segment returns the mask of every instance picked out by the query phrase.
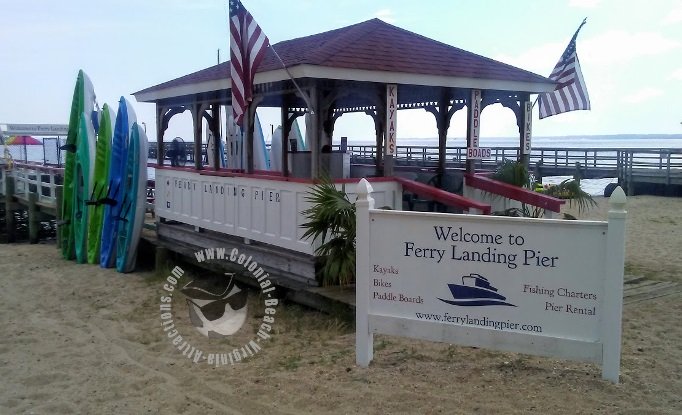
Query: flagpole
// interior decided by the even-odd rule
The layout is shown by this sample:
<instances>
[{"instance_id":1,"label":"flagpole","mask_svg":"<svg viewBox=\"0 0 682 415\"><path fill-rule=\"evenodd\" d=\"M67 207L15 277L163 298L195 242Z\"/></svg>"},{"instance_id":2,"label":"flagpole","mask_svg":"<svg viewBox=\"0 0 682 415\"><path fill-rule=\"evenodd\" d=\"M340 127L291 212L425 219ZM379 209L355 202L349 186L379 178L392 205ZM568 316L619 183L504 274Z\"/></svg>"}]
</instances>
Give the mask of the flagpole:
<instances>
[{"instance_id":1,"label":"flagpole","mask_svg":"<svg viewBox=\"0 0 682 415\"><path fill-rule=\"evenodd\" d=\"M298 92L300 93L307 106L310 111L311 115L316 114L307 96L301 89L295 80L287 67L279 55L276 51L273 45L270 45L270 48L281 64L287 74L293 83Z\"/></svg>"}]
</instances>

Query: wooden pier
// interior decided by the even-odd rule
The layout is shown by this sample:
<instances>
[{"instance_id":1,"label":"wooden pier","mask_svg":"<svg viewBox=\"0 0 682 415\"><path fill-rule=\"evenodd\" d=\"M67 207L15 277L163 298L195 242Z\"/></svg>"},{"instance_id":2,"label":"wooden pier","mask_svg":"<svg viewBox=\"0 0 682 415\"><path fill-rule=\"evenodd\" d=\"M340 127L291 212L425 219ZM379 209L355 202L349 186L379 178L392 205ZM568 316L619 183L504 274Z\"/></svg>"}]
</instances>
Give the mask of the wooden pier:
<instances>
[{"instance_id":1,"label":"wooden pier","mask_svg":"<svg viewBox=\"0 0 682 415\"><path fill-rule=\"evenodd\" d=\"M645 194L654 194L672 196L682 196L682 149L661 149L639 148L626 149L610 148L534 148L530 155L529 168L540 181L542 177L557 176L571 176L583 179L593 179L612 178L623 187L628 195ZM396 172L418 169L436 170L438 164L439 148L434 146L398 146L395 161ZM516 147L492 147L490 158L476 161L476 170L494 170L507 159L518 160L520 150ZM376 149L374 145L348 147L353 165L373 165ZM466 147L446 147L446 169L462 169L466 167Z\"/></svg>"},{"instance_id":2,"label":"wooden pier","mask_svg":"<svg viewBox=\"0 0 682 415\"><path fill-rule=\"evenodd\" d=\"M7 241L13 243L16 239L15 228L16 228L14 212L20 209L28 210L29 243L38 243L40 223L46 221L55 219L59 221L61 212L58 208L61 204L63 168L52 167L31 163L22 163L14 162L10 175L4 167L0 169L0 203L4 207L7 235ZM57 236L60 230L57 226Z\"/></svg>"}]
</instances>

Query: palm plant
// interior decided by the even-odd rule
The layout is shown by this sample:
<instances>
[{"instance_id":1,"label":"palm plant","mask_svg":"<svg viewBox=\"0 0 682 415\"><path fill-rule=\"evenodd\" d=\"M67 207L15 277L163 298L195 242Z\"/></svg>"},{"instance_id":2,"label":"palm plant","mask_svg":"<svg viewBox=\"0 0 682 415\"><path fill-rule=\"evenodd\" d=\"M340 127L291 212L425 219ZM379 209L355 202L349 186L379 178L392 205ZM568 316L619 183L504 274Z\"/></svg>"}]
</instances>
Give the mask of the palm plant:
<instances>
[{"instance_id":1,"label":"palm plant","mask_svg":"<svg viewBox=\"0 0 682 415\"><path fill-rule=\"evenodd\" d=\"M597 206L597 202L592 197L592 196L581 189L579 181L574 179L566 179L559 184L545 188L543 188L542 193L555 197L567 200L571 208L575 203L579 214L593 207Z\"/></svg>"},{"instance_id":2,"label":"palm plant","mask_svg":"<svg viewBox=\"0 0 682 415\"><path fill-rule=\"evenodd\" d=\"M530 176L527 168L523 163L507 159L505 159L500 167L496 170L492 176L493 179L499 181L521 187L528 187L530 183Z\"/></svg>"},{"instance_id":3,"label":"palm plant","mask_svg":"<svg viewBox=\"0 0 682 415\"><path fill-rule=\"evenodd\" d=\"M570 207L576 204L579 214L593 207L597 206L597 202L593 199L591 195L585 192L581 189L579 180L571 179L566 179L558 185L546 187L539 191L550 196L567 200ZM506 183L522 187L533 189L534 178L528 171L524 164L516 161L506 159L503 163L495 172L491 178ZM509 216L536 217L543 217L545 212L543 208L527 206L524 202L520 208L510 208L503 212L496 212L502 215Z\"/></svg>"},{"instance_id":4,"label":"palm plant","mask_svg":"<svg viewBox=\"0 0 682 415\"><path fill-rule=\"evenodd\" d=\"M353 284L355 277L355 245L356 227L355 204L350 202L344 190L337 190L329 178L324 178L313 186L306 196L306 200L313 205L302 212L308 221L302 225L306 230L303 235L304 239L311 238L320 244L314 253L320 258L322 266L319 272L323 286Z\"/></svg>"}]
</instances>

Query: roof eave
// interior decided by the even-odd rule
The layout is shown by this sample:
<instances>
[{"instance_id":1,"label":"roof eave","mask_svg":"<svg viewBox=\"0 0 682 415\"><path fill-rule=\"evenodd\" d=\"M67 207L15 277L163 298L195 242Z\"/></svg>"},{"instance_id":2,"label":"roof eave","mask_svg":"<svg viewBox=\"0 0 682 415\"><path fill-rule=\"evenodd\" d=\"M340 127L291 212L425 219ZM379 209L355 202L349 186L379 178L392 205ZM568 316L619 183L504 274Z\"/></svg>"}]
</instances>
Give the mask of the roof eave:
<instances>
[{"instance_id":1,"label":"roof eave","mask_svg":"<svg viewBox=\"0 0 682 415\"><path fill-rule=\"evenodd\" d=\"M552 92L557 85L549 79L545 82L537 82L502 80L467 77L458 77L397 72L377 71L329 67L313 65L299 65L287 69L294 78L308 78L327 79L408 85L461 88L483 89L535 93ZM138 102L155 102L163 99L229 89L231 85L230 79L227 78L177 86L149 91L141 91L133 94ZM289 76L284 69L257 73L254 80L255 84L269 83L288 80Z\"/></svg>"}]
</instances>

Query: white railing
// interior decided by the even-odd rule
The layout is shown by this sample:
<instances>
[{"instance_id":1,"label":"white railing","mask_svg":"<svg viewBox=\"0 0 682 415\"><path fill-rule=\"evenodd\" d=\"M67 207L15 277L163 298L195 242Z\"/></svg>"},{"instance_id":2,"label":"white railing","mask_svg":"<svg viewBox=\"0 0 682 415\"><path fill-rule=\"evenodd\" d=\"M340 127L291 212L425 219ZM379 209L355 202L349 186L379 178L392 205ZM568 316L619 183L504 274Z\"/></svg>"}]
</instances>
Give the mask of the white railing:
<instances>
[{"instance_id":1,"label":"white railing","mask_svg":"<svg viewBox=\"0 0 682 415\"><path fill-rule=\"evenodd\" d=\"M38 193L38 203L56 206L56 188L61 185L64 172L64 168L59 168L29 163L24 163L14 162L11 171L6 171L5 174L11 174L15 182L15 195L19 197L27 199L29 193Z\"/></svg>"},{"instance_id":2,"label":"white railing","mask_svg":"<svg viewBox=\"0 0 682 415\"><path fill-rule=\"evenodd\" d=\"M305 230L301 225L307 221L301 212L311 207L306 198L312 182L308 180L279 177L206 171L192 171L188 169L156 168L155 213L159 218L175 221L210 230L265 243L303 253L312 255L315 249L310 239L301 239ZM379 207L387 206L393 209L400 209L402 205L402 187L398 182L388 179L377 178L374 183L376 189L374 196ZM355 189L358 179L340 181L336 187L347 185L349 200L355 201Z\"/></svg>"}]
</instances>

